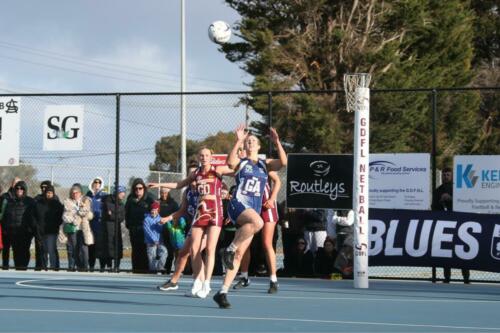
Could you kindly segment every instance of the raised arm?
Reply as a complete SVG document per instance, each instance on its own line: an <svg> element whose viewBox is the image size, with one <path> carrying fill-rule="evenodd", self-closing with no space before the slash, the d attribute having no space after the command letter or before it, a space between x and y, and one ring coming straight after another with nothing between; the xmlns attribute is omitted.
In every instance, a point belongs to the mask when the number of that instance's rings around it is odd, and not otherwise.
<svg viewBox="0 0 500 333"><path fill-rule="evenodd" d="M146 185L150 188L154 188L163 187L170 189L177 189L186 187L189 184L194 180L194 173L191 173L188 177L178 182L159 183L155 183L151 182Z"/></svg>
<svg viewBox="0 0 500 333"><path fill-rule="evenodd" d="M230 153L227 158L227 164L230 169L235 170L238 165L240 161L240 159L238 156L238 149L243 146L244 141L248 134L248 131L245 130L245 126L242 124L240 125L239 125L235 132L237 138L235 143Z"/></svg>
<svg viewBox="0 0 500 333"><path fill-rule="evenodd" d="M266 161L268 168L269 171L277 171L281 169L283 167L287 165L287 156L285 151L281 144L277 131L275 129L271 127L270 129L270 133L271 139L275 146L277 150L279 159L267 159Z"/></svg>

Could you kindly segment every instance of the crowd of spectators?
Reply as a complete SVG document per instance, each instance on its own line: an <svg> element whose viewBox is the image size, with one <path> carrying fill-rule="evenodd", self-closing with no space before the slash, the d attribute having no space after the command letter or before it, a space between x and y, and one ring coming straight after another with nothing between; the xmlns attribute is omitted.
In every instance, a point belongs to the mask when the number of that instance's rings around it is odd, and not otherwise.
<svg viewBox="0 0 500 333"><path fill-rule="evenodd" d="M132 271L141 273L150 272L170 273L177 257L178 250L182 247L191 221L187 216L165 223L159 219L179 210L179 205L169 194L169 190L161 187L158 200L150 193L144 181L140 178L133 180L129 196L125 187L119 186L110 194L104 191L104 180L96 176L90 183L85 195L81 184L76 183L71 186L67 199L60 201L50 180L40 183L40 193L33 198L28 195L27 183L17 178L13 180L9 189L0 196L0 205L2 260L3 269L9 269L11 248L15 269L28 269L31 253L31 247L34 240L35 258L35 269L67 269L71 271L102 271L119 268L123 257L122 222L127 229L130 238ZM335 276L349 278L352 273L352 245L345 241L347 236L352 233L352 222L340 212L318 209L286 209L280 204L280 219L283 247L284 265L277 273L282 276L315 277L329 278ZM260 238L257 234L251 247L252 255L250 274L267 275L267 269ZM227 219L219 240L219 248L231 242L235 231L234 226ZM67 267L62 267L57 242L66 246ZM223 267L218 259L213 273L222 275ZM223 201L226 206L230 195L228 189L224 187ZM276 233L274 246L278 237Z"/></svg>

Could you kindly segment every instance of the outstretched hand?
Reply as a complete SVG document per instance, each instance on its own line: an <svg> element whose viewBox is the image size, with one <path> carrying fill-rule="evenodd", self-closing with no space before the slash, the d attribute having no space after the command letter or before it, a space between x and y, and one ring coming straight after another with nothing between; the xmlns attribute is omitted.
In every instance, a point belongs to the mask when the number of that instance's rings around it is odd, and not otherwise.
<svg viewBox="0 0 500 333"><path fill-rule="evenodd" d="M270 128L270 135L271 139L275 144L279 142L279 136L275 128L271 127Z"/></svg>
<svg viewBox="0 0 500 333"><path fill-rule="evenodd" d="M240 124L237 128L235 132L235 133L237 137L238 141L244 141L248 134L248 130L246 129L244 124Z"/></svg>

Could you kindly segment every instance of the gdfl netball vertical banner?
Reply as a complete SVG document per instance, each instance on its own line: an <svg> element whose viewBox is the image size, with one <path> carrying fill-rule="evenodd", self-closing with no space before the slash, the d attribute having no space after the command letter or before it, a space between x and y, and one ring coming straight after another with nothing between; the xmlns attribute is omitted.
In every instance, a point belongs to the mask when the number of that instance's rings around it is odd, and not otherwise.
<svg viewBox="0 0 500 333"><path fill-rule="evenodd" d="M15 166L19 165L20 120L20 98L16 97L0 97L0 166Z"/></svg>
<svg viewBox="0 0 500 333"><path fill-rule="evenodd" d="M46 151L83 150L83 129L84 109L82 105L50 105L45 108L43 148Z"/></svg>

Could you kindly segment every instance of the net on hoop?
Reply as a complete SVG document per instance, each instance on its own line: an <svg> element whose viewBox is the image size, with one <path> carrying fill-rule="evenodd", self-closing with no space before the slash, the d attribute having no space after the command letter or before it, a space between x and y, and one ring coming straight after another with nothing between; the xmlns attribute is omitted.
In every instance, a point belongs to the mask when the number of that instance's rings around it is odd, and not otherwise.
<svg viewBox="0 0 500 333"><path fill-rule="evenodd" d="M346 96L347 112L353 112L356 108L356 101L355 92L358 87L368 88L371 79L371 75L367 73L357 73L353 74L344 74L343 80L344 82L344 88Z"/></svg>

